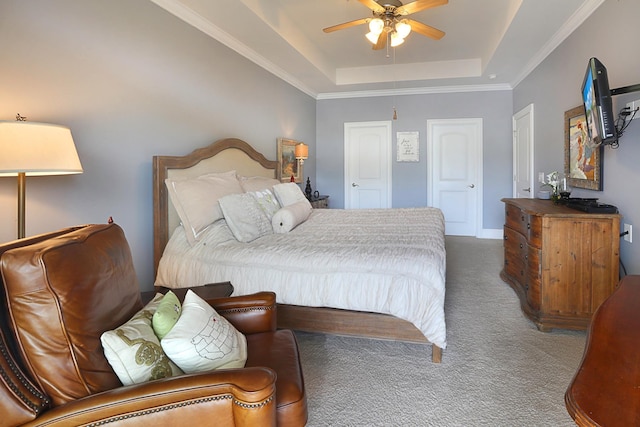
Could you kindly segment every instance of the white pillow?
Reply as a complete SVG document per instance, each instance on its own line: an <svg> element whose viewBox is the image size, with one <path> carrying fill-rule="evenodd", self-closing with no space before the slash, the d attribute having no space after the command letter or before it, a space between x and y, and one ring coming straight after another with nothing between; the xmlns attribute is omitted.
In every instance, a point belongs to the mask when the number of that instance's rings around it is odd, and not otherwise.
<svg viewBox="0 0 640 427"><path fill-rule="evenodd" d="M273 186L273 190L279 203L283 207L302 201L309 203L305 196L298 185L295 183L292 182L288 183L284 183Z"/></svg>
<svg viewBox="0 0 640 427"><path fill-rule="evenodd" d="M288 232L306 220L312 212L312 208L309 202L305 200L281 208L272 218L272 225L274 233L284 233Z"/></svg>
<svg viewBox="0 0 640 427"><path fill-rule="evenodd" d="M182 374L181 370L171 361L163 351L159 341L152 327L152 317L164 295L158 293L145 307L134 315L128 322L114 330L105 332L100 336L105 356L111 366L123 385L128 385Z"/></svg>
<svg viewBox="0 0 640 427"><path fill-rule="evenodd" d="M281 207L274 193L269 189L264 189L264 190L249 192L249 194L255 198L258 204L263 211L267 217L270 222L273 216Z"/></svg>
<svg viewBox="0 0 640 427"><path fill-rule="evenodd" d="M236 193L244 193L236 176L236 172L233 170L225 173L214 173L203 175L193 179L165 180L170 198L187 233L187 238L190 245L194 245L199 238L200 233L215 221L224 217L217 201L223 196Z"/></svg>
<svg viewBox="0 0 640 427"><path fill-rule="evenodd" d="M185 296L182 306L182 313L177 323L161 341L162 347L168 356L175 363L186 373L192 373L225 368L243 368L246 362L247 353L245 336L235 329L225 318L221 316L205 301L189 289Z"/></svg>
<svg viewBox="0 0 640 427"><path fill-rule="evenodd" d="M256 199L250 193L243 193L224 196L219 201L226 222L234 236L238 241L246 243L268 234L272 234L273 230L270 221Z"/></svg>
<svg viewBox="0 0 640 427"><path fill-rule="evenodd" d="M263 177L261 176L256 176L248 177L240 176L238 178L241 186L245 192L260 191L266 189L272 189L274 185L280 184L280 181L274 178Z"/></svg>

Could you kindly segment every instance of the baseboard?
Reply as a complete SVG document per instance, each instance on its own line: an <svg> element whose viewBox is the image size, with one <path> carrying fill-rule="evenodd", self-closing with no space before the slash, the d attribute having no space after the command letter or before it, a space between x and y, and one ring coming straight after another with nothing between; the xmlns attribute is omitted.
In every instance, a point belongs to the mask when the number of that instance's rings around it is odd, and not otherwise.
<svg viewBox="0 0 640 427"><path fill-rule="evenodd" d="M481 229L479 233L476 237L478 238L487 239L499 239L499 240L503 239L503 229Z"/></svg>

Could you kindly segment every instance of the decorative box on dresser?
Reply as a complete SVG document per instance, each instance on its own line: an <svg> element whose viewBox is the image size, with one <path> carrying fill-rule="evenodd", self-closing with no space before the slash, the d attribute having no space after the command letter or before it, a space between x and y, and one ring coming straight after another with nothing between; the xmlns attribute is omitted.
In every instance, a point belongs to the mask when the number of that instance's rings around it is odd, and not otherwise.
<svg viewBox="0 0 640 427"><path fill-rule="evenodd" d="M554 328L573 329L586 329L595 310L613 291L619 280L619 245L620 215L585 213L548 200L528 199L501 199L505 204L504 249L504 265L500 277L513 288L519 298L523 312L542 331L548 331Z"/></svg>

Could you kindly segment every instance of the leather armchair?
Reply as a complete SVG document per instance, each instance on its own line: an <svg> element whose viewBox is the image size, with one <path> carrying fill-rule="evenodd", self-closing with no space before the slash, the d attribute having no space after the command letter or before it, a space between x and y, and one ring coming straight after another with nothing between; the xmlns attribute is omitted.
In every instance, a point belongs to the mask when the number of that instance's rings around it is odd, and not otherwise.
<svg viewBox="0 0 640 427"><path fill-rule="evenodd" d="M248 357L246 367L173 377L123 387L105 358L100 341L101 332L114 329L126 322L143 306L129 248L122 229L115 224L74 227L0 245L0 270L2 282L0 317L0 417L2 425L53 426L86 425L139 425L144 422L156 426L194 425L239 426L297 426L306 424L307 408L303 377L295 336L290 330L277 330L275 295L269 292L207 301L246 336Z"/></svg>

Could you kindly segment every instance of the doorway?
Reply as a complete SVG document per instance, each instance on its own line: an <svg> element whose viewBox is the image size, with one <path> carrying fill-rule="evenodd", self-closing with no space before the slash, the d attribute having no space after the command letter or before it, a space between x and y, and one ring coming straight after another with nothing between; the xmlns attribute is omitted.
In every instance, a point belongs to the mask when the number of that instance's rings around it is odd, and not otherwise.
<svg viewBox="0 0 640 427"><path fill-rule="evenodd" d="M478 236L478 227L482 227L482 167L483 161L482 118L470 118L468 119L440 119L427 121L427 147L428 165L427 202L429 206L437 207L442 210L445 218L445 231L447 235L470 236Z"/></svg>
<svg viewBox="0 0 640 427"><path fill-rule="evenodd" d="M533 103L526 107L514 115L512 119L513 133L513 197L518 198L533 198L534 168L534 109Z"/></svg>
<svg viewBox="0 0 640 427"><path fill-rule="evenodd" d="M359 122L345 123L344 127L345 143L345 170L344 174L345 190L345 209L391 208L391 171L392 127L390 121L380 121L378 122Z"/></svg>

